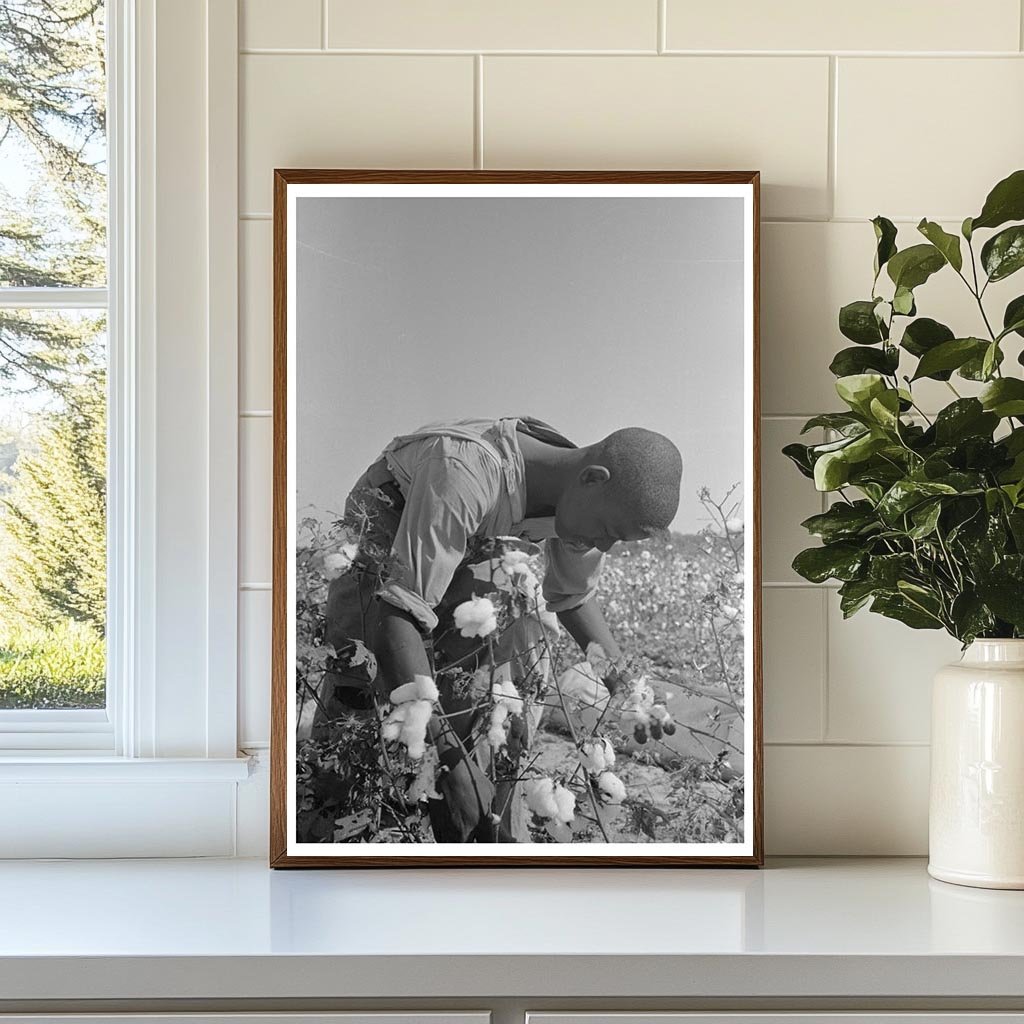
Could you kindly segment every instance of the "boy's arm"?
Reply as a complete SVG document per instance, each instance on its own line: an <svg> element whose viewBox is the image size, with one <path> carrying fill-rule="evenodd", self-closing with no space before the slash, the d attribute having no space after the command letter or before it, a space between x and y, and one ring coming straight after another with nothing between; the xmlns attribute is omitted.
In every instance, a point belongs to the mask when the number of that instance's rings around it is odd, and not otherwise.
<svg viewBox="0 0 1024 1024"><path fill-rule="evenodd" d="M380 676L384 685L384 696L389 695L394 688L412 680L416 675L433 676L432 671L419 627L411 614L385 601L378 601L379 615L374 646Z"/></svg>
<svg viewBox="0 0 1024 1024"><path fill-rule="evenodd" d="M611 674L604 680L609 689L613 692L625 668L623 654L612 634L601 609L595 598L591 598L578 607L557 613L559 620L583 651L586 652L587 646L593 642L601 645L613 666Z"/></svg>

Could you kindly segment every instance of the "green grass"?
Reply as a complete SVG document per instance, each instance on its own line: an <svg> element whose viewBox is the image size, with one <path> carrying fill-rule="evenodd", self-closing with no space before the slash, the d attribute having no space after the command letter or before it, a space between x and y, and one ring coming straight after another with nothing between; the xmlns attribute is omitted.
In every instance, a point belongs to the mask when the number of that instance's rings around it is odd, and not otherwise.
<svg viewBox="0 0 1024 1024"><path fill-rule="evenodd" d="M49 629L12 627L0 622L0 709L99 708L105 705L105 644L103 638L87 625L69 621Z"/></svg>

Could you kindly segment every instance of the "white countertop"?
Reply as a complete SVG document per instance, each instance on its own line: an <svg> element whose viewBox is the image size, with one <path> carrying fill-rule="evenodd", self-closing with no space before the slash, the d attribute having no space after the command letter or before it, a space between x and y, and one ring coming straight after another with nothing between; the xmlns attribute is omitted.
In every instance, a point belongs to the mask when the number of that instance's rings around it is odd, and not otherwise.
<svg viewBox="0 0 1024 1024"><path fill-rule="evenodd" d="M173 998L187 992L192 998L379 997L669 996L695 998L779 996L1024 997L1024 894L962 888L931 880L918 859L787 859L770 861L765 869L546 869L270 871L261 861L222 860L67 862L7 862L0 865L0 1000Z"/></svg>

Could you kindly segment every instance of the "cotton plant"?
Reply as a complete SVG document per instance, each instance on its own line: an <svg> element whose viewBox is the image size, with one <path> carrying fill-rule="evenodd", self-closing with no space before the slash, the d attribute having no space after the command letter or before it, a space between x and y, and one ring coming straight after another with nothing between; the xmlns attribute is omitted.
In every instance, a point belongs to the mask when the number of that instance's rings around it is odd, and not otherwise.
<svg viewBox="0 0 1024 1024"><path fill-rule="evenodd" d="M657 702L653 688L649 685L646 676L641 676L629 681L620 719L620 725L624 733L631 734L637 743L644 744L648 742L648 736L659 741L663 735L672 735L677 731L671 715L664 703Z"/></svg>
<svg viewBox="0 0 1024 1024"><path fill-rule="evenodd" d="M671 690L650 675L651 663L684 666L688 676L742 715L742 691L735 686L742 670L743 536L737 502L727 497L703 535L702 548L677 549L669 544L621 545L606 561L600 600L615 635L629 652L630 678L621 679L613 698L604 681L612 668L604 652L592 645L581 657L542 600L540 548L519 539L503 538L471 553L472 595L450 613L452 634L476 646L477 666L443 668L435 679L414 680L395 689L366 720L350 717L332 723L331 741L299 744L301 814L313 815L323 797L311 800L308 793L334 793L343 777L348 795L332 819L326 809L316 819L315 841L345 841L432 841L428 806L443 790L443 769L428 735L448 727L436 690L473 695L474 726L472 755L494 785L518 779L514 799L522 801L534 842L614 842L629 831L666 841L718 841L742 834L742 789L718 780L715 767L664 766L665 777L686 799L674 809L653 803L644 779L674 752L664 744L677 724L666 706ZM387 568L355 521L327 527L300 554L299 602L310 614L299 622L299 651L311 654L296 670L298 692L308 694L332 660L376 674L371 651L361 667L356 643L338 653L320 640L327 586L340 573ZM532 743L542 712L572 735L560 741L551 732L540 748ZM528 635L531 647L509 654L509 638ZM499 828L511 794L493 806L494 827ZM679 651L679 636L692 633L703 646ZM557 754L557 763L537 763L542 749ZM648 741L640 745L634 729L643 723ZM309 823L300 823L301 834L309 836Z"/></svg>

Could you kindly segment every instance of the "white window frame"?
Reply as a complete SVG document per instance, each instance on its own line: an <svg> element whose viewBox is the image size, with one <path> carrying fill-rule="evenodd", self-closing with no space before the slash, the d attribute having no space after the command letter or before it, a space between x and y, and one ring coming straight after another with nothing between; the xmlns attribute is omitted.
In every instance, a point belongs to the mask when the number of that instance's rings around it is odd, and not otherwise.
<svg viewBox="0 0 1024 1024"><path fill-rule="evenodd" d="M237 785L249 772L237 749L238 440L237 333L237 0L107 0L110 180L108 289L88 289L94 308L108 308L108 711L25 711L0 714L0 856L229 855L234 852ZM4 291L4 305L48 302L83 309L84 289L58 295ZM63 819L56 828L44 805L60 799ZM75 800L67 800L67 784L75 785Z"/></svg>

